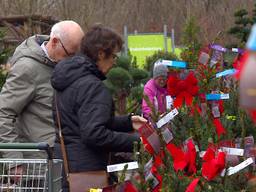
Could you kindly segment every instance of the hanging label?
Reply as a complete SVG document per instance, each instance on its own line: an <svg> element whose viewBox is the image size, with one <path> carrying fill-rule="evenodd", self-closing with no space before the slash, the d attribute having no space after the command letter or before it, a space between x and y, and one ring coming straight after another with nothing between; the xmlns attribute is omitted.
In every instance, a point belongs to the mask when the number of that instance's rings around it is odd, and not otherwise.
<svg viewBox="0 0 256 192"><path fill-rule="evenodd" d="M158 129L159 128L160 128L171 120L178 114L178 110L176 108L174 109L162 118L156 123Z"/></svg>
<svg viewBox="0 0 256 192"><path fill-rule="evenodd" d="M173 138L173 134L172 133L169 129L168 127L164 127L166 128L162 129L161 133L162 133L163 138L166 144L170 143L170 142Z"/></svg>
<svg viewBox="0 0 256 192"><path fill-rule="evenodd" d="M209 100L207 101L212 100L220 100L229 99L229 94L206 94L206 100Z"/></svg>
<svg viewBox="0 0 256 192"><path fill-rule="evenodd" d="M204 117L207 115L207 104L206 103L202 103L200 104L201 108L201 116Z"/></svg>
<svg viewBox="0 0 256 192"><path fill-rule="evenodd" d="M227 171L226 175L227 175L229 176L234 174L238 172L248 166L254 162L255 161L251 158L248 158L248 159L237 165L238 166L228 168ZM226 169L224 169L221 174L221 176L224 176L226 171Z"/></svg>
<svg viewBox="0 0 256 192"><path fill-rule="evenodd" d="M244 156L247 157L252 157L250 156L250 152L254 147L254 142L255 144L254 139L254 137L252 136L247 136L249 137L245 137L244 140L244 151L245 149Z"/></svg>
<svg viewBox="0 0 256 192"><path fill-rule="evenodd" d="M214 117L215 118L219 118L220 116L219 106L217 105L216 105L212 107L212 113Z"/></svg>
<svg viewBox="0 0 256 192"><path fill-rule="evenodd" d="M210 45L212 49L217 50L215 51L225 52L228 50L220 45L216 44L212 44Z"/></svg>
<svg viewBox="0 0 256 192"><path fill-rule="evenodd" d="M153 158L151 158L144 166L144 175L146 175L150 174L151 169L153 165Z"/></svg>
<svg viewBox="0 0 256 192"><path fill-rule="evenodd" d="M173 98L169 95L167 95L166 98L166 109L169 110L172 108L173 104Z"/></svg>
<svg viewBox="0 0 256 192"><path fill-rule="evenodd" d="M104 190L100 189L97 189L91 188L89 192L102 192Z"/></svg>
<svg viewBox="0 0 256 192"><path fill-rule="evenodd" d="M243 156L244 154L244 149L232 148L225 147L221 147L220 150L221 151L225 152L229 155Z"/></svg>
<svg viewBox="0 0 256 192"><path fill-rule="evenodd" d="M202 158L203 158L204 154L205 156L206 151L203 151L199 152L199 157Z"/></svg>
<svg viewBox="0 0 256 192"><path fill-rule="evenodd" d="M139 132L143 138L144 140L145 138L150 146L151 146L155 153L159 153L160 149L160 142L159 137L154 128L150 127L152 126L148 124L144 124L140 129L139 127Z"/></svg>
<svg viewBox="0 0 256 192"><path fill-rule="evenodd" d="M176 61L166 60L162 60L161 62L162 64L167 66L170 67L182 68L186 68L187 64L186 62L182 61Z"/></svg>
<svg viewBox="0 0 256 192"><path fill-rule="evenodd" d="M235 69L230 69L223 71L216 74L216 78L218 78L224 76L231 75L235 74L237 70Z"/></svg>
<svg viewBox="0 0 256 192"><path fill-rule="evenodd" d="M152 188L154 189L159 183L158 179L150 172L147 176L146 174L145 180L147 180L145 181L152 180Z"/></svg>
<svg viewBox="0 0 256 192"><path fill-rule="evenodd" d="M234 52L239 53L240 54L244 52L244 50L240 48L232 48L231 51Z"/></svg>
<svg viewBox="0 0 256 192"><path fill-rule="evenodd" d="M199 56L198 62L204 65L205 65L209 62L208 61L210 58L209 54L205 53L206 52L201 52Z"/></svg>
<svg viewBox="0 0 256 192"><path fill-rule="evenodd" d="M211 59L210 63L210 67L212 67L218 63L219 62L214 59Z"/></svg>
<svg viewBox="0 0 256 192"><path fill-rule="evenodd" d="M238 52L238 48L232 48L231 51L234 52Z"/></svg>
<svg viewBox="0 0 256 192"><path fill-rule="evenodd" d="M107 166L107 172L113 172L120 171L124 170L125 165L128 165L127 170L137 169L138 167L138 162L136 161L133 162L125 163L111 165Z"/></svg>

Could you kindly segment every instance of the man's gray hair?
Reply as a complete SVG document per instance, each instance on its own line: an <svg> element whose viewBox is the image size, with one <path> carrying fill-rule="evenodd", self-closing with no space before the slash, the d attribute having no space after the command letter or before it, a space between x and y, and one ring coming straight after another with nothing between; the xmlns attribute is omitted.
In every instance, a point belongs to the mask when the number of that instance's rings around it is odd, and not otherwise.
<svg viewBox="0 0 256 192"><path fill-rule="evenodd" d="M50 36L51 38L56 37L64 41L70 40L69 39L68 35L67 30L66 31L68 25L78 25L77 23L71 20L64 20L66 21L61 21L57 23L52 26Z"/></svg>

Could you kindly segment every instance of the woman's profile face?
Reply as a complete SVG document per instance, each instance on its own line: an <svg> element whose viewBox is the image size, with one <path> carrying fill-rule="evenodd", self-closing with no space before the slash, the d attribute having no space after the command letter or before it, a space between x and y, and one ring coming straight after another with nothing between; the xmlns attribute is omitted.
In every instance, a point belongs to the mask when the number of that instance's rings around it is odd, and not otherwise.
<svg viewBox="0 0 256 192"><path fill-rule="evenodd" d="M99 70L105 75L106 75L116 62L117 56L119 50L116 47L112 53L112 54L108 57L107 58L105 52L101 51L99 51L99 54L97 64Z"/></svg>

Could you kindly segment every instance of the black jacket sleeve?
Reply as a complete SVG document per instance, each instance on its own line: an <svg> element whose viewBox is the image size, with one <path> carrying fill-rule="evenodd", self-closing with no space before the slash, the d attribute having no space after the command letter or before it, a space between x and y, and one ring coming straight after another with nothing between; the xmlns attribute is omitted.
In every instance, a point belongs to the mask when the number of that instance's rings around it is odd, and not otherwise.
<svg viewBox="0 0 256 192"><path fill-rule="evenodd" d="M112 125L116 125L113 127L117 128L123 123L108 123L111 121L112 107L112 100L111 95L108 90L101 81L97 82L93 82L92 86L88 81L87 84L86 89L82 89L84 97L83 101L78 112L80 130L83 142L90 147L101 148L111 151L122 152L133 152L133 144L136 140L139 143L140 139L138 135L131 134L118 132L114 131ZM126 121L119 121L124 123Z"/></svg>
<svg viewBox="0 0 256 192"><path fill-rule="evenodd" d="M132 123L131 119L131 115L124 115L122 116L118 116L114 117L111 127L112 130L119 132L129 132L133 131Z"/></svg>

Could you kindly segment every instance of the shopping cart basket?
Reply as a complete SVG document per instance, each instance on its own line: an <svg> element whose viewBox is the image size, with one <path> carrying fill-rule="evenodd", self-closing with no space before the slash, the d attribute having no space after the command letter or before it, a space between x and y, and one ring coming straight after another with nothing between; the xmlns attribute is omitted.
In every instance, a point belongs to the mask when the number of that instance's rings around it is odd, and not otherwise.
<svg viewBox="0 0 256 192"><path fill-rule="evenodd" d="M46 143L0 143L0 152L5 151L14 151L31 152L35 153L45 151L47 154L48 158L44 159L6 159L0 158L0 192L61 192L62 166L62 160L52 158L52 154L49 145ZM22 166L23 171L19 174L18 167Z"/></svg>

